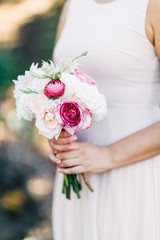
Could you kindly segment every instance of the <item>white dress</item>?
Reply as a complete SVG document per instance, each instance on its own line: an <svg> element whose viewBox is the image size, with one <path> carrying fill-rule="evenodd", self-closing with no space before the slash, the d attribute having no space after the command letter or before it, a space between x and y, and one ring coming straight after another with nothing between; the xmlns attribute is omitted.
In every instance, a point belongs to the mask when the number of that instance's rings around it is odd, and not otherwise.
<svg viewBox="0 0 160 240"><path fill-rule="evenodd" d="M101 91L105 94L108 104L108 116L102 121L93 123L91 128L87 130L77 132L80 141L87 141L99 145L106 146L129 135L153 124L160 120L160 112L159 108L160 98L160 63L156 54L153 46L148 39L145 32L145 25L146 13L149 0L115 0L109 3L99 4L92 0L72 0L66 22L59 41L54 52L54 57L56 61L64 57L74 57L80 54L84 51L89 50L88 55L80 59L81 69L95 78ZM160 240L160 154L158 156L136 163L100 174L88 174L88 179L95 190L94 194L90 192L84 184L80 200L74 195L72 195L72 201L66 200L61 191L63 175L57 172L55 183L53 207L53 224L54 240Z"/></svg>

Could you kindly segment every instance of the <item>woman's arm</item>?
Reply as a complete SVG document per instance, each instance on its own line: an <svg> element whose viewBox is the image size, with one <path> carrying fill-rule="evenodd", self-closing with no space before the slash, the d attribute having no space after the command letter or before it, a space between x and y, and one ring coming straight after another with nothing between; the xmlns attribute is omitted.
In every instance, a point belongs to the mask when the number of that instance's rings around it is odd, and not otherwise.
<svg viewBox="0 0 160 240"><path fill-rule="evenodd" d="M148 13L148 26L150 22L150 25L152 29L152 35L153 35L152 39L153 39L152 43L154 44L156 53L160 60L160 0L150 0L150 5L148 6L150 6L148 10L149 10Z"/></svg>
<svg viewBox="0 0 160 240"><path fill-rule="evenodd" d="M112 156L112 160L114 164L118 166L118 167L141 161L155 156L159 154L160 154L160 122L157 123L151 126L133 134L109 146L109 149Z"/></svg>
<svg viewBox="0 0 160 240"><path fill-rule="evenodd" d="M108 146L103 147L94 145L86 142L75 142L77 136L69 136L66 132L62 133L59 139L51 141L51 147L54 149L55 153L51 152L51 160L57 163L59 167L59 171L68 174L86 172L98 173L107 171L112 169L117 168L138 162L142 161L160 154L160 121L151 126L144 129L122 139ZM71 168L65 168L69 166Z"/></svg>

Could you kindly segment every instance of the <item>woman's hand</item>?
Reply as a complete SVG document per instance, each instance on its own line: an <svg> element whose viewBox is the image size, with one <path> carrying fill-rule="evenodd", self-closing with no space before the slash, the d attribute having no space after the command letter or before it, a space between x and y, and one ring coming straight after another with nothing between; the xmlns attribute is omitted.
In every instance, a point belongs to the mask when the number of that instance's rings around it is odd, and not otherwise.
<svg viewBox="0 0 160 240"><path fill-rule="evenodd" d="M87 142L75 142L77 138L75 135L73 136L68 135L66 132L62 132L58 140L54 139L50 141L50 144L52 149L50 155L51 160L57 164L58 166L58 171L62 173L69 174L83 173L87 172L94 173L99 173L107 171L113 169L112 155L108 147L96 146L98 145L91 144Z"/></svg>

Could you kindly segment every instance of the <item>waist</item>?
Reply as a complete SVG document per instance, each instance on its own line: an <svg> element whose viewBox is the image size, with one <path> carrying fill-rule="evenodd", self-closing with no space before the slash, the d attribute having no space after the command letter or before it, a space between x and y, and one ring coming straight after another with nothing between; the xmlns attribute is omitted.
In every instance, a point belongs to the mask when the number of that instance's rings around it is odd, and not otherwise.
<svg viewBox="0 0 160 240"><path fill-rule="evenodd" d="M151 111L150 110L156 111L160 110L160 105L157 103L136 103L138 104L132 103L126 103L122 102L124 103L116 102L110 102L108 103L107 101L107 108L110 109L125 109L123 110L127 109L126 110L132 109L130 110L137 110L141 111L143 109Z"/></svg>
<svg viewBox="0 0 160 240"><path fill-rule="evenodd" d="M105 93L108 108L125 108L130 109L128 108L139 109L145 108L148 109L158 109L160 105L160 84L156 85L158 86L153 86L149 84L147 85L141 86L141 85L137 83L136 86L118 86L120 87L114 86L110 86L107 88L105 88L103 92Z"/></svg>

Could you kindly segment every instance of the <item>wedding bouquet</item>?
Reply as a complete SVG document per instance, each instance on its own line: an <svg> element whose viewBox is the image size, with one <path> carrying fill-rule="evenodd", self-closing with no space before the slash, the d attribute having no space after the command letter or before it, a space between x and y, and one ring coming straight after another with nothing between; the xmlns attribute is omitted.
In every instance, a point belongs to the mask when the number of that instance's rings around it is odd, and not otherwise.
<svg viewBox="0 0 160 240"><path fill-rule="evenodd" d="M13 80L15 85L14 96L16 100L16 106L17 116L19 120L22 118L29 121L35 120L35 124L40 134L49 139L58 138L62 130L64 130L72 136L78 129L86 129L90 127L92 119L99 121L105 117L107 111L105 96L99 92L95 81L89 76L79 70L77 60L79 57L86 56L88 52L83 52L81 55L73 59L68 58L66 59L62 59L56 66L52 61L46 62L42 61L42 66L38 68L38 64L32 64L29 71L25 71L25 75L18 76L18 80ZM85 174L81 174L64 174L64 179L62 191L68 199L70 199L71 191L71 186L79 199L80 198L81 182L81 175L85 182L92 192L93 190L89 184Z"/></svg>

